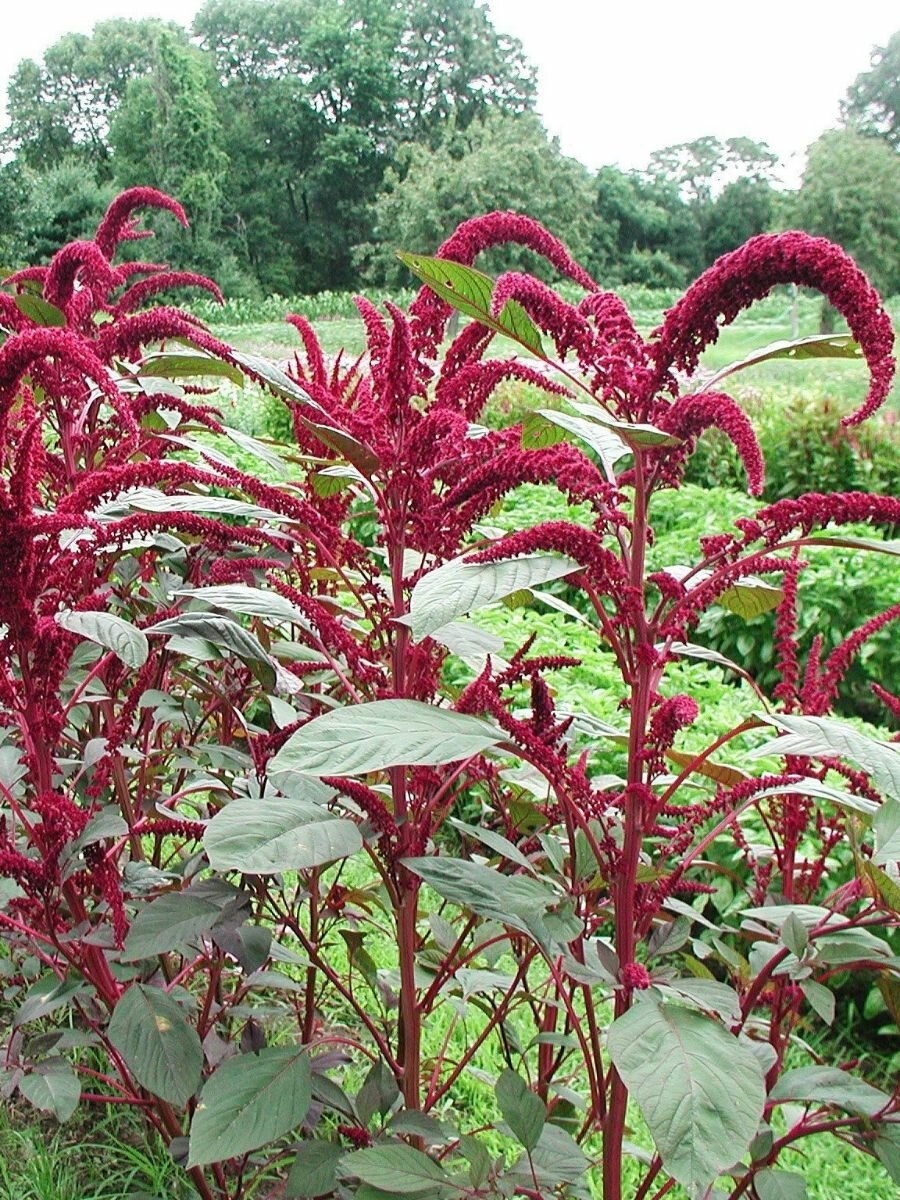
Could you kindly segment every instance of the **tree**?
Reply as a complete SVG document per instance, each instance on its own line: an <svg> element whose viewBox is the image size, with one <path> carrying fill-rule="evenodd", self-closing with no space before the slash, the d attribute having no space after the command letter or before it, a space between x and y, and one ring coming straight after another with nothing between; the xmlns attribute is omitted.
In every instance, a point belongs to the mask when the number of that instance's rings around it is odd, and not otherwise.
<svg viewBox="0 0 900 1200"><path fill-rule="evenodd" d="M3 142L25 163L41 171L77 154L110 176L108 130L131 80L147 74L153 65L157 39L164 32L186 44L188 35L176 25L155 19L135 21L121 19L97 23L91 35L65 34L46 51L42 64L23 59L12 76L8 91L8 123Z"/></svg>
<svg viewBox="0 0 900 1200"><path fill-rule="evenodd" d="M631 282L667 286L681 284L701 260L702 250L691 210L672 183L637 172L625 172L608 165L597 172L590 264L604 284Z"/></svg>
<svg viewBox="0 0 900 1200"><path fill-rule="evenodd" d="M123 102L114 118L110 132L117 182L126 187L146 183L179 198L192 222L188 233L166 221L159 233L167 254L200 270L215 270L223 250L219 240L224 199L223 187L228 161L223 148L223 130L213 93L218 87L209 58L166 30L157 39L153 64L147 76L129 82Z"/></svg>
<svg viewBox="0 0 900 1200"><path fill-rule="evenodd" d="M517 44L496 34L483 7L470 0L317 0L277 0L263 5L250 0L209 0L195 20L195 33L214 59L223 88L221 114L230 161L230 219L264 288L286 291L350 286L355 278L351 247L369 239L369 210L397 146L406 140L437 139L449 119L460 130L491 108L517 112L533 104L533 76Z"/></svg>
<svg viewBox="0 0 900 1200"><path fill-rule="evenodd" d="M801 227L839 243L852 254L884 295L900 291L900 211L896 205L900 191L900 157L881 140L865 136L851 129L829 130L810 148L797 204L797 219Z"/></svg>
<svg viewBox="0 0 900 1200"><path fill-rule="evenodd" d="M896 150L900 150L900 31L892 35L886 46L873 48L870 69L859 74L848 90L841 107L843 117L860 132L882 138Z"/></svg>
<svg viewBox="0 0 900 1200"><path fill-rule="evenodd" d="M437 148L414 142L402 147L395 166L388 169L383 187L371 210L371 239L357 247L356 258L370 283L386 287L408 286L413 282L407 269L395 258L397 248L432 253L463 219L496 209L516 211L533 217L562 234L575 257L586 256L590 247L591 179L586 167L562 154L556 141L549 139L536 117L492 115L461 130L452 125ZM527 250L508 249L485 258L486 270L524 269L535 261Z"/></svg>
<svg viewBox="0 0 900 1200"><path fill-rule="evenodd" d="M778 159L765 143L758 143L746 137L730 137L724 143L712 136L704 136L691 142L672 145L652 153L648 170L650 174L676 186L686 199L697 204L705 204L732 179L739 178L754 180L770 180Z"/></svg>

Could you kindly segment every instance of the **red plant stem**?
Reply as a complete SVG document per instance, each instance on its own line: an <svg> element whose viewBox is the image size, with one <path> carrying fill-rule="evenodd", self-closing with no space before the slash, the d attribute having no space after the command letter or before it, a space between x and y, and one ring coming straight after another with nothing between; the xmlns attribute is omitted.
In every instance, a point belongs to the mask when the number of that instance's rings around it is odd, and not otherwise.
<svg viewBox="0 0 900 1200"><path fill-rule="evenodd" d="M619 873L614 885L616 953L623 966L633 961L635 953L635 898L638 868L643 837L643 752L652 694L651 682L653 642L644 611L644 571L648 528L646 484L642 452L636 448L634 460L634 512L629 568L630 584L641 597L640 608L636 614L634 636L634 668L630 682L630 719L624 841ZM622 1145L627 1112L628 1090L613 1067L610 1072L610 1094L603 1134L603 1200L622 1200ZM615 993L615 1018L623 1015L631 1005L631 991L623 987Z"/></svg>

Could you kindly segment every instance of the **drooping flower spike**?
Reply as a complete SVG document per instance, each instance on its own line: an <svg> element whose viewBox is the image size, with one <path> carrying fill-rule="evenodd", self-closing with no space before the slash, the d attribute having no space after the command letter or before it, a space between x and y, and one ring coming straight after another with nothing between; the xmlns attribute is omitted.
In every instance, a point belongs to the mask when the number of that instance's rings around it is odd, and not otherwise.
<svg viewBox="0 0 900 1200"><path fill-rule="evenodd" d="M171 213L187 229L188 221L184 208L179 202L152 187L136 187L124 191L112 201L98 227L94 239L102 252L107 258L111 258L119 244L123 241L149 236L152 231L137 231L135 227L136 214L139 209L150 207L162 209Z"/></svg>
<svg viewBox="0 0 900 1200"><path fill-rule="evenodd" d="M797 230L779 234L761 234L717 260L684 294L651 337L651 349L656 365L654 389L672 387L671 368L692 373L703 350L717 339L721 325L730 323L745 307L767 295L776 285L792 283L817 289L844 316L868 363L871 378L867 396L854 413L844 419L846 424L858 424L877 410L888 396L894 372L892 323L871 283L849 255L833 242Z"/></svg>

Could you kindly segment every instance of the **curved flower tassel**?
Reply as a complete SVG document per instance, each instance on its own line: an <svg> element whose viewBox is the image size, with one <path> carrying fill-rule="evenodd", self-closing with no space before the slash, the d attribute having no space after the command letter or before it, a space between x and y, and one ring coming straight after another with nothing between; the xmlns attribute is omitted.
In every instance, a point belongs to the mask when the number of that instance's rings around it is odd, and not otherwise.
<svg viewBox="0 0 900 1200"><path fill-rule="evenodd" d="M870 385L865 399L858 409L843 420L845 424L858 424L878 409L889 393L895 369L892 324L868 278L840 246L798 231L754 237L738 249L722 256L691 286L654 333L651 348L657 367L655 387L665 386L671 368L693 371L704 348L717 340L721 324L727 324L754 301L767 295L775 285L793 283L817 289L845 318L865 357L870 371Z"/></svg>

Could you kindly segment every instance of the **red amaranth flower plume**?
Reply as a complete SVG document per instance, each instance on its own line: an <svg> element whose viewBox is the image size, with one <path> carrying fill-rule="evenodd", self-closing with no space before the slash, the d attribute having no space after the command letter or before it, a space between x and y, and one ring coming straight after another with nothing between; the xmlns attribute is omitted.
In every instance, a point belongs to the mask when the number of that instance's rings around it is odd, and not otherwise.
<svg viewBox="0 0 900 1200"><path fill-rule="evenodd" d="M137 231L135 227L137 209L153 207L169 211L187 229L188 221L183 207L174 199L151 187L134 187L119 194L109 206L96 231L94 239L106 258L111 258L120 242L148 236L151 231Z"/></svg>
<svg viewBox="0 0 900 1200"><path fill-rule="evenodd" d="M761 495L765 480L765 465L761 449L752 424L740 406L728 395L720 393L703 393L679 398L656 422L660 428L684 440L684 446L657 453L657 457L667 481L677 483L684 463L701 433L710 428L718 428L730 439L738 453L747 475L749 489L752 495Z"/></svg>
<svg viewBox="0 0 900 1200"><path fill-rule="evenodd" d="M591 292L599 290L595 281L570 255L563 243L538 222L527 216L511 212L496 211L463 222L437 251L437 256L471 266L479 254L493 247L509 243L525 246L544 257L561 273ZM418 351L435 356L452 308L427 287L423 287L409 309L413 321L413 341Z"/></svg>
<svg viewBox="0 0 900 1200"><path fill-rule="evenodd" d="M895 364L892 356L893 336L892 324L873 286L853 260L839 245L797 230L779 234L762 234L723 256L704 272L667 314L663 323L652 335L651 346L657 369L654 387L664 386L673 367L689 372L696 367L703 349L717 340L721 324L733 321L740 311L767 294L778 284L793 283L818 289L845 318L865 357L870 371L870 387L862 405L844 421L847 425L859 423L881 406L890 390Z"/></svg>

